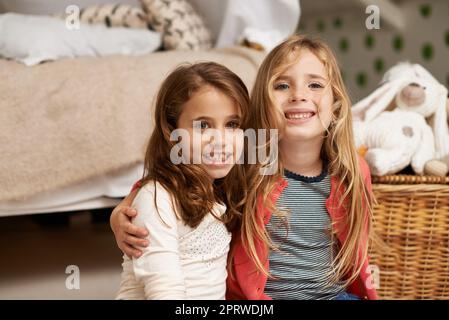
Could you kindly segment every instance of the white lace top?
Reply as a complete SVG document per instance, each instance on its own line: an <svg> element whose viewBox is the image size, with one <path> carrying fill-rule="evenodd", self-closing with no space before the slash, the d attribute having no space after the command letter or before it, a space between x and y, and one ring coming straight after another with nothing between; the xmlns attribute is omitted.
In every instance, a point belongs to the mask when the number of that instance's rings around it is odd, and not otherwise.
<svg viewBox="0 0 449 320"><path fill-rule="evenodd" d="M225 299L227 270L226 265L231 237L224 224L210 214L206 215L202 222L194 229L187 226L176 216L172 199L169 193L159 184L149 183L140 190L134 200L133 205L137 210L138 214L133 223L138 226L147 228L149 232L148 238L150 245L146 248L142 248L142 256L138 259L123 257L123 269L120 289L116 299ZM216 216L220 216L225 213L226 209L224 205L216 204L213 210ZM157 202L158 214L154 201L155 197Z"/></svg>

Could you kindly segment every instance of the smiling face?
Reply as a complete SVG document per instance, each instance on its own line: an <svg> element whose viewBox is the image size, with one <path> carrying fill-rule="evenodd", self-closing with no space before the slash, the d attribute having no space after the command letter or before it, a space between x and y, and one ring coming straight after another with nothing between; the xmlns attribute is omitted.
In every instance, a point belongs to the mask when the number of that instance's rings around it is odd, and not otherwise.
<svg viewBox="0 0 449 320"><path fill-rule="evenodd" d="M333 96L325 66L311 51L304 49L300 51L294 63L289 67L275 80L272 94L276 108L279 108L284 114L286 127L281 141L297 141L320 140L324 138L325 132L331 123L332 117Z"/></svg>
<svg viewBox="0 0 449 320"><path fill-rule="evenodd" d="M187 130L190 138L190 163L199 163L213 180L225 177L232 168L236 161L240 156L242 149L239 143L243 138L243 130L240 129L241 114L236 102L222 92L210 86L205 86L204 88L194 93L190 99L182 106L182 110L177 123L177 128ZM198 153L201 159L193 159ZM199 139L195 139L196 135Z"/></svg>

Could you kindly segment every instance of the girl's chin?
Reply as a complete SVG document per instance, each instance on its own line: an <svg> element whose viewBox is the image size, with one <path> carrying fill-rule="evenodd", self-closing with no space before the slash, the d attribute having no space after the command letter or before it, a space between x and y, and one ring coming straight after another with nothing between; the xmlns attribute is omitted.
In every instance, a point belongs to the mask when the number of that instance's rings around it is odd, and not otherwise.
<svg viewBox="0 0 449 320"><path fill-rule="evenodd" d="M287 127L282 137L282 139L289 140L306 141L320 138L324 137L326 131L322 130L317 130L302 128Z"/></svg>
<svg viewBox="0 0 449 320"><path fill-rule="evenodd" d="M204 169L205 169L209 176L213 179L218 179L223 178L229 173L233 166L232 164L203 164Z"/></svg>

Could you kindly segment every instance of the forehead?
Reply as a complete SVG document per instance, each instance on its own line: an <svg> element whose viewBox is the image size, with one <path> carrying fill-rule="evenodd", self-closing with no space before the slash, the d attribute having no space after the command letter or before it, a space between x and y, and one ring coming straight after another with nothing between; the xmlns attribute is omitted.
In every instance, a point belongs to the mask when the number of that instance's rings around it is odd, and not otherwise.
<svg viewBox="0 0 449 320"><path fill-rule="evenodd" d="M324 64L314 53L307 49L302 49L300 50L296 50L291 52L288 57L289 62L282 72L282 75L287 75L291 76L295 74L316 74L326 78L328 73Z"/></svg>
<svg viewBox="0 0 449 320"><path fill-rule="evenodd" d="M236 102L230 97L221 91L215 88L210 86L206 86L193 94L189 100L184 104L182 113L186 112L195 115L206 115L211 117L218 116L226 116L234 114L241 114L240 108Z"/></svg>

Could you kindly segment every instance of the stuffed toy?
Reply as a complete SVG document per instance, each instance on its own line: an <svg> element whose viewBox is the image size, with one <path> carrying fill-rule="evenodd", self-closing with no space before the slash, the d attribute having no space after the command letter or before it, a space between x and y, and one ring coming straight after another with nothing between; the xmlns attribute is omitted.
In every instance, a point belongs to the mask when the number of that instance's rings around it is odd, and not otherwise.
<svg viewBox="0 0 449 320"><path fill-rule="evenodd" d="M424 168L424 170L425 174L444 177L445 176L449 173L449 155L446 156L440 159L433 159L427 162ZM448 126L449 124L449 97L446 105L446 109L448 117Z"/></svg>
<svg viewBox="0 0 449 320"><path fill-rule="evenodd" d="M426 175L430 175L444 177L449 173L449 156L447 156L440 159L434 159L430 160L425 164L424 171Z"/></svg>
<svg viewBox="0 0 449 320"><path fill-rule="evenodd" d="M364 155L373 175L384 175L397 173L410 164L416 174L424 174L424 166L431 160L442 159L449 154L449 133L446 107L447 89L442 85L426 70L421 65L404 62L392 67L383 77L380 87L370 95L353 106L352 111L354 122L354 133L356 146Z"/></svg>

